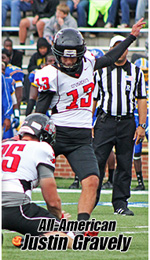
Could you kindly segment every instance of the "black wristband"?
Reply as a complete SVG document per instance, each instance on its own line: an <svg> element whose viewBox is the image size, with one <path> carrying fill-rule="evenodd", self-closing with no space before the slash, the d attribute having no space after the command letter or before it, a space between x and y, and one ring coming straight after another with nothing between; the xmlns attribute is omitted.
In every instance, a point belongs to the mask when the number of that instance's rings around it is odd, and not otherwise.
<svg viewBox="0 0 150 260"><path fill-rule="evenodd" d="M29 99L26 111L26 116L27 116L32 113L33 108L36 102L34 99Z"/></svg>

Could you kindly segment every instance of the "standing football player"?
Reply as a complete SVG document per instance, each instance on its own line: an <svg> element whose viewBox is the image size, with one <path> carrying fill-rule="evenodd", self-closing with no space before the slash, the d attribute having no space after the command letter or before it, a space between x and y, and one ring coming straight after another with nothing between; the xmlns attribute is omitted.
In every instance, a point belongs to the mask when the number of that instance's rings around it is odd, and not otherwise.
<svg viewBox="0 0 150 260"><path fill-rule="evenodd" d="M95 70L108 66L114 63L137 37L143 24L143 19L141 19L134 25L133 25L131 33L124 42L120 43L117 47L102 57L97 59L88 51L87 52L84 39L78 30L70 28L61 30L56 34L52 50L56 58L57 63L46 67L41 70L36 72L34 83L38 85L40 93L37 104L36 112L46 113L46 112L51 104L52 110L52 118L56 127L56 142L54 146L54 149L56 157L61 154L65 155L73 170L78 176L82 186L82 191L79 199L78 208L78 220L87 220L89 219L96 202L96 195L99 182L99 171L96 157L92 145L92 137L91 133L92 123L92 112L94 84L93 74Z"/></svg>

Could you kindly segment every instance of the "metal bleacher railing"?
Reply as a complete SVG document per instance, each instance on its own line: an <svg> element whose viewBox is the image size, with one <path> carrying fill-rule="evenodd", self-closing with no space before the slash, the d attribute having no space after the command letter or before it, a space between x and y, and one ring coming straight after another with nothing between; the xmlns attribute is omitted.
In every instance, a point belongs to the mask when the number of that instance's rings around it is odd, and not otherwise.
<svg viewBox="0 0 150 260"><path fill-rule="evenodd" d="M95 28L87 27L81 27L78 29L82 32L108 32L110 33L115 32L122 33L120 32L125 33L129 33L131 32L131 28L122 28L124 29L116 28L112 28L114 27L110 28L94 27ZM2 27L1 29L4 33L4 31L7 32L16 32L18 31L19 33L19 27L14 27L4 26L6 27ZM148 28L144 28L139 32L143 33L147 33L148 32Z"/></svg>
<svg viewBox="0 0 150 260"><path fill-rule="evenodd" d="M111 28L107 29L102 27L96 27L92 28L88 27L81 27L79 28L80 32L84 33L88 32L89 33L124 33L129 33L131 32L131 28L125 28L121 29L117 28ZM13 45L13 49L24 50L35 50L37 49L36 45ZM3 27L1 28L2 32L19 32L19 27ZM129 49L128 50L132 52L145 52L145 47L137 46L133 47L129 47ZM88 44L87 48L89 49L96 48L100 48L104 51L108 51L109 49L109 47L107 46L89 46ZM148 37L148 28L144 28L140 30L141 34L146 34L145 38ZM27 68L27 65L24 64L22 68L25 69Z"/></svg>

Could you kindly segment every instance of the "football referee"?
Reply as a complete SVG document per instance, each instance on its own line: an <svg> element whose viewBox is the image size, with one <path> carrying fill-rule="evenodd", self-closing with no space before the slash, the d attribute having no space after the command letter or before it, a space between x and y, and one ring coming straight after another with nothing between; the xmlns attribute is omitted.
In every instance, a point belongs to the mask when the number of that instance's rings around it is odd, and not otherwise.
<svg viewBox="0 0 150 260"><path fill-rule="evenodd" d="M132 162L134 143L136 140L136 144L143 141L145 134L145 125L147 112L146 95L146 89L143 71L127 60L127 56L128 50L126 50L116 63L111 66L98 70L96 77L96 84L98 84L98 98L94 102L94 107L96 107L96 103L99 99L99 106L96 123L94 129L94 136L93 145L98 162L100 171L100 185L98 195L99 197L104 174L105 165L113 146L115 146L117 163L116 171L114 177L112 201L114 209L114 213L124 215L133 216L134 214L128 207L128 200L130 196L130 189L132 174ZM112 38L110 42L110 48L113 48L126 38L119 35ZM136 127L133 113L135 108L135 97L138 101L139 125L136 130Z"/></svg>

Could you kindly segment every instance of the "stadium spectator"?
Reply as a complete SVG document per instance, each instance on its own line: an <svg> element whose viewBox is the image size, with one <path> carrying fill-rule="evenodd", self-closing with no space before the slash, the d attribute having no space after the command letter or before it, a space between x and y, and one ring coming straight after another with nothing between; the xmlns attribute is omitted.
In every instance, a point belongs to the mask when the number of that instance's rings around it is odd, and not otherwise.
<svg viewBox="0 0 150 260"><path fill-rule="evenodd" d="M36 69L40 69L41 68L44 63L45 65L45 58L47 54L51 51L51 46L47 41L45 38L42 37L38 39L37 44L37 52L36 52L31 56L28 67L28 71L29 73L34 70Z"/></svg>
<svg viewBox="0 0 150 260"><path fill-rule="evenodd" d="M109 28L117 26L116 25L116 21L119 9L121 9L121 24L116 27L121 28L125 28L130 27L130 9L134 10L136 9L137 1L138 0L113 0L112 5L110 7L107 21L105 25L105 28Z"/></svg>
<svg viewBox="0 0 150 260"><path fill-rule="evenodd" d="M108 15L108 11L111 5L112 1L113 0L104 0L106 1L101 0L97 1L98 0L89 0L89 10L88 19L88 23L90 26L94 26L95 25L97 20L98 20L99 14L100 13L103 15L103 19L105 23L106 23Z"/></svg>
<svg viewBox="0 0 150 260"><path fill-rule="evenodd" d="M56 7L56 12L54 16L50 18L48 22L46 22L44 29L44 33L43 35L51 45L52 45L55 34L61 29L65 28L69 28L69 27L73 28L77 28L77 23L75 19L70 15L69 8L65 3L62 3Z"/></svg>
<svg viewBox="0 0 150 260"><path fill-rule="evenodd" d="M5 26L7 16L7 12L10 11L11 11L11 27L19 27L20 22L21 18L21 12L31 11L31 1L29 0L2 0L2 26Z"/></svg>
<svg viewBox="0 0 150 260"><path fill-rule="evenodd" d="M147 7L148 9L148 0L137 0L137 3L135 17L135 23L140 19L143 17L145 17L145 12Z"/></svg>
<svg viewBox="0 0 150 260"><path fill-rule="evenodd" d="M11 96L13 108L13 112L11 116L11 126L8 131L3 133L3 137L1 138L5 139L13 137L15 133L14 129L17 129L19 125L20 121L19 112L17 101L15 93L15 82L11 76L7 77L5 77L5 85ZM5 75L5 70L6 66L4 62L2 62L2 74Z"/></svg>
<svg viewBox="0 0 150 260"><path fill-rule="evenodd" d="M145 138L145 131L144 126L145 126L147 110L146 97L146 90L143 71L127 60L127 56L128 50L126 50L118 60L113 64L103 69L99 69L96 75L96 82L99 88L99 94L100 100L99 111L96 123L94 127L94 135L93 146L98 162L100 173L100 181L99 192L101 188L104 175L104 171L107 159L113 147L115 145L117 165L114 176L112 202L114 210L114 214L133 216L134 214L128 207L128 200L130 197L130 189L132 174L132 162L134 143L136 138L136 144L139 144ZM110 49L114 49L119 46L120 42L124 41L124 37L117 35L110 40ZM139 117L139 124L136 129L134 115L135 103L135 99L137 97Z"/></svg>
<svg viewBox="0 0 150 260"><path fill-rule="evenodd" d="M31 17L27 17L21 20L19 28L19 36L20 44L23 45L24 45L27 37L27 30L37 30L38 34L39 37L43 37L43 33L44 27L46 22L49 21L49 18L54 15L56 10L56 6L59 4L59 0L34 0L32 6L33 16Z"/></svg>
<svg viewBox="0 0 150 260"><path fill-rule="evenodd" d="M18 67L11 64L10 63L10 54L8 50L4 48L2 51L2 61L6 64L5 75L7 77L11 76L15 81L15 92L17 100L18 107L20 110L20 105L22 98L22 93L24 77L24 74L21 68Z"/></svg>
<svg viewBox="0 0 150 260"><path fill-rule="evenodd" d="M9 61L11 64L21 68L22 66L23 53L17 50L14 50L13 47L13 43L11 39L10 38L6 38L4 41L4 48L8 50L10 54L10 61Z"/></svg>
<svg viewBox="0 0 150 260"><path fill-rule="evenodd" d="M74 236L72 232L61 232L53 231L45 232L38 229L42 219L55 219L55 224L60 221L61 218L67 216L63 214L61 206L61 200L57 192L56 182L54 178L55 160L55 156L52 148L55 138L55 127L51 119L50 119L45 115L35 113L27 117L21 127L19 132L20 140L6 140L2 145L2 224L2 229L5 229L18 232L24 235L27 234L31 234L31 236L44 236L57 235L64 237L68 237L68 248L72 248L72 242ZM33 188L37 187L39 183L42 194L47 206L47 210L30 201ZM13 244L15 245L15 239L14 237Z"/></svg>
<svg viewBox="0 0 150 260"><path fill-rule="evenodd" d="M82 190L78 204L78 220L88 220L96 203L96 195L99 184L99 172L96 157L91 143L92 139L91 129L92 127L92 103L94 87L93 75L96 70L110 65L118 59L126 49L136 38L139 34L140 30L144 24L142 18L138 23L133 26L131 33L124 42L108 53L97 59L88 51L86 51L86 47L84 39L78 30L70 28L63 29L58 32L55 37L53 47L53 52L56 58L57 63L51 66L47 66L40 70L37 70L34 83L38 85L40 93L38 97L38 101L36 107L36 112L46 113L50 105L52 109L52 118L56 127L56 144L53 146L56 157L60 154L63 154L68 160L73 170L78 176L81 182Z"/></svg>
<svg viewBox="0 0 150 260"><path fill-rule="evenodd" d="M67 0L67 4L70 10L70 12L72 15L74 11L77 11L77 19L78 27L86 27L87 25L87 16L88 12L89 2L88 0Z"/></svg>
<svg viewBox="0 0 150 260"><path fill-rule="evenodd" d="M135 143L134 150L134 158L133 156L134 162L134 166L136 173L138 184L133 190L135 191L138 190L145 190L145 188L142 173L142 161L141 157L142 149L142 142L137 145ZM148 141L149 129L149 87L148 82L149 84L148 65L148 60L144 58L140 58L135 61L135 65L139 67L143 71L145 80L146 87L147 93L147 113L146 124L145 133L147 141ZM138 127L139 123L139 119L138 108L137 106L134 112L136 127Z"/></svg>

